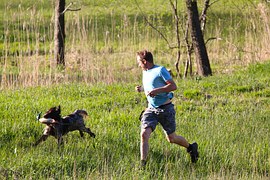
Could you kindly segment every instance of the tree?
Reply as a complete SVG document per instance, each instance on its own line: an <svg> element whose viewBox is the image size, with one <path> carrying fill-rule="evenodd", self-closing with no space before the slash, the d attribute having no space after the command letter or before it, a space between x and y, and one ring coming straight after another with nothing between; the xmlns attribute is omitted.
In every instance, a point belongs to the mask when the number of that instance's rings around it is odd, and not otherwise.
<svg viewBox="0 0 270 180"><path fill-rule="evenodd" d="M197 68L198 74L201 76L207 76L212 75L212 73L208 57L208 54L206 48L202 31L200 23L199 15L198 13L197 0L186 0L187 11L188 17L188 24L189 24L192 41L194 51L196 56Z"/></svg>
<svg viewBox="0 0 270 180"><path fill-rule="evenodd" d="M64 18L65 4L65 0L56 0L55 3L55 16L54 35L54 40L55 44L54 51L54 56L55 60L57 63L57 65L60 65L65 66L65 61L64 57L65 53L65 22Z"/></svg>
<svg viewBox="0 0 270 180"><path fill-rule="evenodd" d="M210 0L205 0L205 6L203 10L200 19L198 14L197 1L195 0L186 0L188 19L186 24L186 29L184 35L184 39L187 51L187 57L184 74L184 77L186 77L189 69L190 74L192 74L192 67L191 56L194 51L197 61L197 71L200 76L205 76L212 75L212 73L204 40L203 35L203 31L205 27L206 21L206 12L210 5ZM177 49L177 59L175 63L175 67L177 72L177 77L181 77L179 65L181 54L181 49L180 20L178 12L177 4L178 0L169 0L171 6L173 11L175 26L175 32L177 43L171 43L161 31L150 22L148 20L146 16L141 9L137 1L135 0L136 5L140 10L144 18L148 25L158 32L168 45L169 49ZM190 32L192 43L189 42L189 32ZM171 44L177 44L173 46ZM218 0L214 1L217 2ZM202 28L201 25L199 25L202 24Z"/></svg>
<svg viewBox="0 0 270 180"><path fill-rule="evenodd" d="M65 0L56 0L55 5L55 17L54 36L55 47L54 50L54 58L57 63L57 65L62 65L64 68L65 64L65 20L64 16L66 11L78 11L82 9L80 8L70 9L70 7L74 4L73 2L69 3L67 7L65 7Z"/></svg>

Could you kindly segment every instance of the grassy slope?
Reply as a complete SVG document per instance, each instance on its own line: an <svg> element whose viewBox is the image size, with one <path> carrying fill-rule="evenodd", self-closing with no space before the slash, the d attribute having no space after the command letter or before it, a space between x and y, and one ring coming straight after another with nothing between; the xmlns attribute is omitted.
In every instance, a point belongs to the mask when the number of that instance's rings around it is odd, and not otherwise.
<svg viewBox="0 0 270 180"><path fill-rule="evenodd" d="M145 172L138 171L139 159L139 122L137 118L145 103L144 96L133 91L135 84L123 84L86 86L82 84L59 85L54 87L39 87L0 92L0 124L1 128L0 135L0 177L11 176L20 176L24 178L43 179L50 177L57 179L107 179L113 177L117 179L177 179L181 178L186 179L203 178L207 179L228 178L256 179L262 177L269 177L270 162L269 133L270 100L269 77L270 62L265 64L250 66L247 70L232 74L193 80L182 80L177 83L179 88L175 93L175 103L177 111L177 132L184 136L190 141L195 141L199 142L201 158L196 165L192 165L189 158L184 149L167 143L159 126L153 135L150 142L149 166ZM62 104L62 114L65 115L77 108L86 109L90 115L86 123L97 135L96 140L87 136L82 141L78 133L74 132L65 137L66 143L65 147L58 151L54 138L52 138L35 148L30 145L41 135L43 125L35 121L35 115L40 111L45 112L49 107Z"/></svg>

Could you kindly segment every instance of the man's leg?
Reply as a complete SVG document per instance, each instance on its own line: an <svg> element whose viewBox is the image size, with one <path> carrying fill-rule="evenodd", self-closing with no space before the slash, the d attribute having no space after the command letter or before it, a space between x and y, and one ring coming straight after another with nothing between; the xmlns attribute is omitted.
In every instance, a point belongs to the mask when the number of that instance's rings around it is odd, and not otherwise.
<svg viewBox="0 0 270 180"><path fill-rule="evenodd" d="M187 148L189 147L189 143L188 142L184 137L176 135L175 131L174 133L170 133L172 134L166 136L168 141L171 143L174 143L184 147Z"/></svg>
<svg viewBox="0 0 270 180"><path fill-rule="evenodd" d="M170 143L174 143L184 147L186 148L188 153L190 154L192 163L196 163L198 159L199 155L198 150L198 144L196 142L192 144L189 144L185 138L181 136L176 135L175 133L171 133L170 135L167 135L167 139Z"/></svg>
<svg viewBox="0 0 270 180"><path fill-rule="evenodd" d="M150 127L145 129L142 128L141 131L141 139L140 146L141 160L143 167L146 163L146 161L149 149L149 145L148 143L150 136L152 132L152 130Z"/></svg>

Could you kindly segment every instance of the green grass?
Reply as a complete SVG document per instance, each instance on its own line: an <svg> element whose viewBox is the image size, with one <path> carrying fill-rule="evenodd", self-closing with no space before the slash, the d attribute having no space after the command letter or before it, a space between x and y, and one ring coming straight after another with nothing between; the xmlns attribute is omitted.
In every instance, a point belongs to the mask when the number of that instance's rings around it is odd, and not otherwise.
<svg viewBox="0 0 270 180"><path fill-rule="evenodd" d="M177 113L177 133L183 135L190 142L196 141L199 145L200 158L196 165L191 164L189 157L184 148L169 144L166 140L160 126L156 130L151 137L150 144L149 163L145 171L139 171L139 141L140 123L138 119L138 115L145 105L145 98L143 94L139 94L134 91L135 83L105 85L99 84L91 86L77 83L44 87L20 88L16 90L4 90L0 92L0 124L1 128L0 135L0 177L4 178L37 179L174 179L265 179L269 178L270 160L269 133L270 123L269 77L270 62L263 64L256 64L231 75L223 75L204 78L197 78L177 81L178 89L175 93L174 101ZM90 115L85 123L98 135L93 139L86 135L84 139L81 139L78 132L71 133L64 137L66 146L58 150L55 139L51 137L36 148L31 145L41 134L44 126L34 119L38 112L45 112L48 107L62 105L62 115L66 115L77 109L86 109Z"/></svg>
<svg viewBox="0 0 270 180"><path fill-rule="evenodd" d="M66 53L68 66L60 72L51 67L50 61L53 53L53 24L51 20L53 13L53 1L39 0L35 2L28 0L5 0L0 5L0 16L2 20L0 24L0 81L2 78L0 96L0 179L7 179L168 179L268 179L270 166L269 132L270 100L269 76L270 62L263 64L255 64L243 69L249 62L262 61L260 54L253 60L263 45L256 43L268 38L265 29L267 23L261 21L261 15L256 7L259 1L233 0L220 0L209 9L205 37L221 37L222 41L213 41L207 44L214 76L205 78L198 77L175 80L178 86L174 100L177 113L177 133L183 135L189 142L198 141L201 156L197 164L192 165L185 149L167 143L160 126L151 137L148 168L144 171L139 171L139 140L140 124L138 117L146 102L144 95L135 92L134 87L141 78L134 55L140 49L150 47L154 54L156 63L172 68L175 61L174 51L169 51L163 40L144 21L140 12L131 0L78 1L77 7L82 7L81 11L66 13L67 44ZM78 132L71 133L64 137L66 146L58 150L55 139L51 138L36 148L31 145L41 134L44 126L34 119L37 114L57 105L62 105L62 115L66 115L77 109L86 109L90 115L85 123L98 135L95 140L86 135L85 139L81 139ZM161 0L139 1L143 10L148 16L170 39L173 27L171 10L167 1ZM179 2L180 12L184 16L184 2ZM243 44L255 44L258 49L250 49ZM107 30L109 32L108 41L105 40ZM198 3L201 10L203 4L202 0ZM243 57L255 55L247 60ZM224 74L228 70L232 73ZM237 64L240 68L234 69Z"/></svg>

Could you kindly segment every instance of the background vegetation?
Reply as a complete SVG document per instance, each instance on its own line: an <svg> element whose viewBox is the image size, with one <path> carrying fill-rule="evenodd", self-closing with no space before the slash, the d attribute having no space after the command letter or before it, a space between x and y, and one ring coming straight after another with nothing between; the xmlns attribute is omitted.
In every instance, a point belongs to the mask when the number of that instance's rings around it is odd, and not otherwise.
<svg viewBox="0 0 270 180"><path fill-rule="evenodd" d="M133 82L139 79L133 74L138 74L140 70L136 67L135 58L135 52L142 49L149 49L154 53L156 62L166 66L174 71L174 63L176 59L175 50L171 50L159 34L145 23L142 12L146 15L149 21L158 27L173 44L175 42L172 12L168 2L163 0L155 1L137 1L142 11L137 8L135 1L77 1L71 8L82 8L81 11L70 12L65 13L66 21L66 61L67 67L61 71L56 68L53 59L53 23L54 19L53 15L54 9L53 1L38 0L34 2L15 0L9 1L5 0L1 5L1 16L2 21L0 29L1 34L0 43L1 50L0 55L1 88L26 86L47 85L62 82L84 82L88 84L99 82L109 83L120 82ZM243 66L268 59L269 53L268 43L270 38L270 26L269 3L262 1L246 1L220 0L212 5L209 10L205 34L205 39L213 37L218 39L207 42L207 47L212 68L214 74L231 72L236 67ZM179 13L182 20L182 28L184 31L186 22L185 3L181 1L179 5ZM183 65L186 60L184 42L180 66L183 71ZM200 11L203 5L203 0L198 1Z"/></svg>
<svg viewBox="0 0 270 180"><path fill-rule="evenodd" d="M206 78L202 78L194 76L184 80L175 79L178 86L174 100L177 113L177 131L191 142L195 141L199 143L201 157L197 164L191 164L188 155L183 148L168 144L160 127L156 130L151 139L149 163L145 171L139 170L139 139L140 123L137 117L146 104L144 95L134 92L134 88L141 80L141 70L137 66L135 59L135 52L145 48L153 52L157 63L172 69L176 55L174 51L169 49L163 39L144 22L142 14L131 0L78 1L72 7L82 7L81 11L66 13L66 56L67 68L57 69L53 60L53 1L38 0L34 1L24 0L4 0L0 5L0 81L1 85L0 98L0 178L41 179L216 179L268 179L270 167L269 130L269 98L270 94L269 83L270 72L269 53L270 27L269 4L264 1L234 0L220 0L209 8L205 38L215 37L219 39L206 43L214 76ZM75 131L64 138L66 142L64 148L58 150L55 140L50 138L35 149L32 145L41 134L44 126L35 120L36 114L42 110L43 114L48 108L60 104L65 116L77 109L86 109L90 115L85 123L97 134L96 140L87 136L82 140ZM150 20L174 42L172 14L168 2L163 0L140 0L139 5ZM185 12L184 1L179 3L183 26L185 21ZM199 0L199 9L203 7L203 0ZM183 53L181 61L183 65L186 58Z"/></svg>

